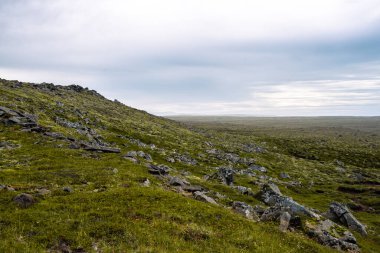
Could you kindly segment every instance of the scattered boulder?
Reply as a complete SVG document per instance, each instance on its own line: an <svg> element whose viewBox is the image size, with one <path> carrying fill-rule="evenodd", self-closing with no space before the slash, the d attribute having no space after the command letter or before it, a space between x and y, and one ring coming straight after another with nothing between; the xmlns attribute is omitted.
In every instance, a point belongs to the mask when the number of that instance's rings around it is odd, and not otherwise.
<svg viewBox="0 0 380 253"><path fill-rule="evenodd" d="M107 146L91 145L92 144L82 142L81 145L81 146L84 150L91 151L96 151L106 153L119 153L121 152L119 148L105 147Z"/></svg>
<svg viewBox="0 0 380 253"><path fill-rule="evenodd" d="M194 159L188 156L180 154L174 154L174 159L179 162L189 165L195 166L198 163L197 160Z"/></svg>
<svg viewBox="0 0 380 253"><path fill-rule="evenodd" d="M123 158L128 160L134 163L138 163L137 154L137 152L135 151L129 151L128 153L123 156Z"/></svg>
<svg viewBox="0 0 380 253"><path fill-rule="evenodd" d="M149 162L152 162L153 160L150 154L146 153L142 151L137 151L137 156L138 156L144 159Z"/></svg>
<svg viewBox="0 0 380 253"><path fill-rule="evenodd" d="M10 109L6 107L0 106L0 122L1 122L7 125L19 125L28 130L31 131L41 132L46 131L46 129L38 125L36 117L37 116Z"/></svg>
<svg viewBox="0 0 380 253"><path fill-rule="evenodd" d="M6 185L2 185L1 183L0 188L0 190L12 191L16 191L15 190L13 187Z"/></svg>
<svg viewBox="0 0 380 253"><path fill-rule="evenodd" d="M280 219L280 223L279 230L282 232L286 232L289 226L290 222L291 216L288 212L285 212L281 214Z"/></svg>
<svg viewBox="0 0 380 253"><path fill-rule="evenodd" d="M220 167L217 172L209 176L205 176L207 180L212 179L216 179L220 181L224 184L229 185L233 185L234 179L234 171L232 168Z"/></svg>
<svg viewBox="0 0 380 253"><path fill-rule="evenodd" d="M292 215L302 214L306 215L310 217L319 219L320 217L319 215L307 208L301 205L295 201L291 198L286 196L283 196L276 184L270 183L268 184L264 184L261 190L257 196L265 203L271 206L275 206L288 209L287 211Z"/></svg>
<svg viewBox="0 0 380 253"><path fill-rule="evenodd" d="M266 173L267 171L267 169L265 167L257 165L253 165L248 168L253 171L257 171L262 173Z"/></svg>
<svg viewBox="0 0 380 253"><path fill-rule="evenodd" d="M236 201L235 200L232 204L232 209L238 213L242 214L243 215L247 218L249 219L258 221L259 219L259 217L256 211L253 207L249 205L244 202Z"/></svg>
<svg viewBox="0 0 380 253"><path fill-rule="evenodd" d="M33 196L29 194L25 193L22 193L14 197L13 201L21 207L24 208L30 207L32 205L36 202Z"/></svg>
<svg viewBox="0 0 380 253"><path fill-rule="evenodd" d="M199 191L197 191L193 193L194 198L197 200L213 204L218 205L216 201L212 198L208 196L203 192Z"/></svg>
<svg viewBox="0 0 380 253"><path fill-rule="evenodd" d="M189 185L189 183L185 180L178 177L172 177L169 182L169 185L176 186L182 186Z"/></svg>
<svg viewBox="0 0 380 253"><path fill-rule="evenodd" d="M224 159L234 164L238 163L240 161L240 157L236 154L232 153L227 153L224 155Z"/></svg>
<svg viewBox="0 0 380 253"><path fill-rule="evenodd" d="M205 190L202 186L196 185L186 185L182 187L183 190L189 192L197 192L197 191L201 192Z"/></svg>
<svg viewBox="0 0 380 253"><path fill-rule="evenodd" d="M280 178L285 179L290 178L290 177L287 173L283 172L280 173Z"/></svg>
<svg viewBox="0 0 380 253"><path fill-rule="evenodd" d="M250 177L256 177L257 174L251 170L249 169L244 169L242 170L238 170L237 169L236 174L241 175L246 175Z"/></svg>
<svg viewBox="0 0 380 253"><path fill-rule="evenodd" d="M141 185L144 187L149 187L151 183L149 179L145 178L147 179L144 179Z"/></svg>
<svg viewBox="0 0 380 253"><path fill-rule="evenodd" d="M253 196L254 194L252 190L250 190L252 189L247 187L241 186L234 186L232 187L241 193L241 194L245 195L249 195Z"/></svg>
<svg viewBox="0 0 380 253"><path fill-rule="evenodd" d="M360 252L359 246L357 244L356 239L350 232L346 231L342 228L330 220L321 220L316 224L313 222L306 222L305 227L306 232L310 237L314 238L323 245L339 250L347 251L352 252L356 252L354 253Z"/></svg>
<svg viewBox="0 0 380 253"><path fill-rule="evenodd" d="M249 143L251 144L247 144L243 145L243 151L250 153L264 153L266 151L265 148L259 146L255 144Z"/></svg>
<svg viewBox="0 0 380 253"><path fill-rule="evenodd" d="M13 142L5 141L1 141L0 144L0 149L14 149L20 147L20 145L12 143Z"/></svg>
<svg viewBox="0 0 380 253"><path fill-rule="evenodd" d="M260 218L261 221L274 221L278 220L283 213L288 211L289 209L289 208L282 206L278 205L274 205L276 206L272 206L266 209L265 209Z"/></svg>
<svg viewBox="0 0 380 253"><path fill-rule="evenodd" d="M325 215L329 218L335 221L339 222L350 229L358 232L362 235L366 237L367 233L365 226L356 219L346 206L342 204L337 202L334 202L330 204L329 212Z"/></svg>
<svg viewBox="0 0 380 253"><path fill-rule="evenodd" d="M66 138L63 134L55 132L45 132L44 135L55 139L65 140Z"/></svg>
<svg viewBox="0 0 380 253"><path fill-rule="evenodd" d="M175 159L171 157L167 157L166 160L166 161L171 163L175 163Z"/></svg>
<svg viewBox="0 0 380 253"><path fill-rule="evenodd" d="M148 167L148 172L151 174L164 176L168 175L170 170L171 170L168 166L164 165L157 165L149 164Z"/></svg>
<svg viewBox="0 0 380 253"><path fill-rule="evenodd" d="M37 189L36 192L37 196L42 196L40 197L46 196L51 194L51 191L45 188L40 188L42 189Z"/></svg>
<svg viewBox="0 0 380 253"><path fill-rule="evenodd" d="M65 188L64 186L62 190L65 192L70 193L74 192L73 191L73 189L71 187L67 186L65 186Z"/></svg>

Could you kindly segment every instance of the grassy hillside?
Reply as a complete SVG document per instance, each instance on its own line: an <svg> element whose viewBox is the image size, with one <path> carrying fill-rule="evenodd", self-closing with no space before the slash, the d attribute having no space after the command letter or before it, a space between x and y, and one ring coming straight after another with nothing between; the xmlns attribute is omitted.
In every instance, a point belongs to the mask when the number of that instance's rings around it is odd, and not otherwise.
<svg viewBox="0 0 380 253"><path fill-rule="evenodd" d="M379 235L379 138L375 132L347 129L337 129L324 126L317 131L309 127L300 129L265 126L256 127L250 124L236 124L213 122L185 124L155 116L106 99L97 93L78 86L55 86L51 84L38 85L0 79L0 106L32 115L44 130L27 130L16 124L0 124L0 237L0 252L335 252L330 248L322 246L305 234L302 228L284 233L279 231L277 222L257 222L247 219L230 208L233 201L242 201L251 205L265 206L256 196L240 194L236 189L215 180L206 180L205 176L214 173L217 166L235 166L237 171L245 169L243 162L232 163L230 158L218 158L210 154L211 148L249 160L254 158L256 166L264 166L267 170L265 177L241 175L235 175L235 185L249 187L256 194L260 189L259 181L275 177L282 192L297 201L312 208L327 211L330 201L339 201L349 204L357 218L367 225L368 237L354 233L363 252L379 252ZM170 183L168 177L152 175L149 171L152 165L165 165L170 167L170 176L178 176L193 186L201 186L219 205L202 202L194 198L192 194ZM33 204L25 208L14 201L21 192L33 196ZM86 149L88 145L111 148L117 152L108 153ZM152 157L138 157L124 156L131 151L142 151ZM255 152L246 149L246 144L262 148L266 152ZM279 172L287 172L291 178L280 179ZM345 172L336 169L339 160ZM60 137L52 137L52 133L59 133Z"/></svg>

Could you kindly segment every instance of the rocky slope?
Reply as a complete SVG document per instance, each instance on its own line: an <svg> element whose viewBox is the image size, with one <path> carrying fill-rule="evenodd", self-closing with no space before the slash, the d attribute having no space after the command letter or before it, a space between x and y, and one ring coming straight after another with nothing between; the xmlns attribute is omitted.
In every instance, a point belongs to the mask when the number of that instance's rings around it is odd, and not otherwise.
<svg viewBox="0 0 380 253"><path fill-rule="evenodd" d="M98 93L76 85L62 86L44 83L34 84L0 79L0 214L1 237L0 251L9 252L173 252L328 252L336 250L355 252L364 251L377 252L376 222L368 229L340 199L336 198L320 210L308 205L309 201L301 198L293 199L289 189L304 188L305 183L289 174L285 167L279 174L271 165L271 156L276 155L276 160L281 160L280 153L273 152L273 147L257 138L247 138L241 141L225 138L223 131L214 132L190 127L128 107L117 101L107 100ZM378 184L378 174L374 173L369 175L375 188ZM368 213L378 214L372 206ZM288 155L284 160L293 158Z"/></svg>

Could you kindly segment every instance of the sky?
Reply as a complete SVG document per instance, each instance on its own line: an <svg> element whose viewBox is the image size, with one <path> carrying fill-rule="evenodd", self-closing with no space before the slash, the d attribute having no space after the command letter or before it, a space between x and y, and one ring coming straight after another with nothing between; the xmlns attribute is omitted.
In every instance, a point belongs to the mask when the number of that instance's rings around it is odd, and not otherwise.
<svg viewBox="0 0 380 253"><path fill-rule="evenodd" d="M208 0L74 0L0 0L0 78L32 82L50 82L63 85L76 84L96 90L110 99L117 99L125 104L158 115L237 115L272 116L380 116L380 0Z"/></svg>

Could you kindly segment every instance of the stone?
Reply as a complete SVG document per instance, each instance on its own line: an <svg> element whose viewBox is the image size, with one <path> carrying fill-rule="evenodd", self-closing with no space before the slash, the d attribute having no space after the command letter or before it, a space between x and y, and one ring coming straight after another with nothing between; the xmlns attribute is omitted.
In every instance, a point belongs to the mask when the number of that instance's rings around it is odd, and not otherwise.
<svg viewBox="0 0 380 253"><path fill-rule="evenodd" d="M146 153L142 151L137 151L137 156L141 157L142 158L143 158L149 162L153 161L153 160L150 154Z"/></svg>
<svg viewBox="0 0 380 253"><path fill-rule="evenodd" d="M116 148L100 146L93 146L89 144L82 144L84 150L91 151L97 151L105 153L119 153L121 152L120 149Z"/></svg>
<svg viewBox="0 0 380 253"><path fill-rule="evenodd" d="M240 157L237 155L232 153L229 153L225 154L225 159L230 162L235 164L239 162L240 161Z"/></svg>
<svg viewBox="0 0 380 253"><path fill-rule="evenodd" d="M64 134L53 132L45 132L44 135L50 137L54 138L55 139L59 139L63 140L67 138L63 135Z"/></svg>
<svg viewBox="0 0 380 253"><path fill-rule="evenodd" d="M14 197L13 201L21 207L23 208L27 208L34 204L36 202L33 196L29 194L25 193L22 193Z"/></svg>
<svg viewBox="0 0 380 253"><path fill-rule="evenodd" d="M124 156L123 158L130 161L134 163L138 163L138 159L134 157L128 157Z"/></svg>
<svg viewBox="0 0 380 253"><path fill-rule="evenodd" d="M151 183L149 179L148 180L147 178L143 180L142 185L144 187L149 187Z"/></svg>
<svg viewBox="0 0 380 253"><path fill-rule="evenodd" d="M257 171L262 173L266 173L267 171L267 169L265 167L257 165L252 165L254 166L250 166L249 169L253 171Z"/></svg>
<svg viewBox="0 0 380 253"><path fill-rule="evenodd" d="M197 191L193 193L194 198L197 200L213 204L218 205L216 201L212 198L206 195L204 194L206 193L199 191Z"/></svg>
<svg viewBox="0 0 380 253"><path fill-rule="evenodd" d="M43 188L39 189L37 189L37 192L36 190L38 196L46 196L51 194L51 191L47 189Z"/></svg>
<svg viewBox="0 0 380 253"><path fill-rule="evenodd" d="M189 185L189 183L185 180L178 177L172 177L169 182L169 185L176 186L182 186Z"/></svg>
<svg viewBox="0 0 380 253"><path fill-rule="evenodd" d="M232 204L232 209L238 213L242 214L244 216L249 219L258 221L259 219L258 215L253 207L249 205L244 202L236 201L235 200Z"/></svg>
<svg viewBox="0 0 380 253"><path fill-rule="evenodd" d="M365 226L357 220L354 216L345 205L342 204L337 202L334 202L330 204L329 212L326 215L327 217L339 222L350 229L358 232L362 235L366 237L367 233Z"/></svg>
<svg viewBox="0 0 380 253"><path fill-rule="evenodd" d="M35 127L43 129L46 129L37 125L36 118L34 115L23 113L19 111L13 110L12 109L0 106L0 122L2 122L6 124L7 125L14 125L14 124L22 126L22 127L30 129Z"/></svg>
<svg viewBox="0 0 380 253"><path fill-rule="evenodd" d="M167 157L166 160L166 161L171 163L175 163L175 159L171 157Z"/></svg>
<svg viewBox="0 0 380 253"><path fill-rule="evenodd" d="M202 186L196 185L186 185L182 187L183 190L189 192L193 192L200 191L200 192L205 190Z"/></svg>
<svg viewBox="0 0 380 253"><path fill-rule="evenodd" d="M20 145L12 143L13 142L5 141L1 141L0 144L0 149L14 149L20 147Z"/></svg>
<svg viewBox="0 0 380 253"><path fill-rule="evenodd" d="M241 193L241 194L245 195L249 195L253 196L254 194L252 190L250 190L252 189L247 187L241 186L234 186L232 187Z"/></svg>
<svg viewBox="0 0 380 253"><path fill-rule="evenodd" d="M283 172L280 173L280 178L285 179L290 178L290 177L287 173Z"/></svg>
<svg viewBox="0 0 380 253"><path fill-rule="evenodd" d="M292 215L296 215L303 214L313 218L319 219L320 215L317 214L309 209L298 203L291 198L286 196L283 196L276 184L270 183L269 184L265 184L263 185L261 190L258 195L258 196L262 201L268 205L283 208L288 210L285 211L287 211Z"/></svg>
<svg viewBox="0 0 380 253"><path fill-rule="evenodd" d="M276 205L277 206L272 206L264 210L264 211L261 215L260 220L263 221L273 221L278 220L282 213L287 212L288 210L288 208L282 206Z"/></svg>
<svg viewBox="0 0 380 253"><path fill-rule="evenodd" d="M291 217L291 215L287 212L285 212L281 214L280 219L280 223L279 230L282 232L286 232L289 226L290 221Z"/></svg>
<svg viewBox="0 0 380 253"><path fill-rule="evenodd" d="M217 172L207 177L207 179L217 179L223 183L223 184L230 185L230 186L233 185L234 179L234 171L232 168L220 167Z"/></svg>
<svg viewBox="0 0 380 253"><path fill-rule="evenodd" d="M164 175L162 176L168 175L170 170L171 170L168 166L164 165L158 165L148 164L148 171L150 174L159 175Z"/></svg>
<svg viewBox="0 0 380 253"><path fill-rule="evenodd" d="M65 192L70 193L74 192L73 191L73 189L71 187L67 186L65 186L65 188L64 186L62 190Z"/></svg>
<svg viewBox="0 0 380 253"><path fill-rule="evenodd" d="M356 252L354 253L360 252L360 249L356 242L356 239L350 232L346 231L338 225L328 219L326 220L321 220L316 224L308 222L305 223L305 229L307 233L310 237L314 238L321 244L338 250L342 250L352 252ZM345 231L342 233L341 231Z"/></svg>

